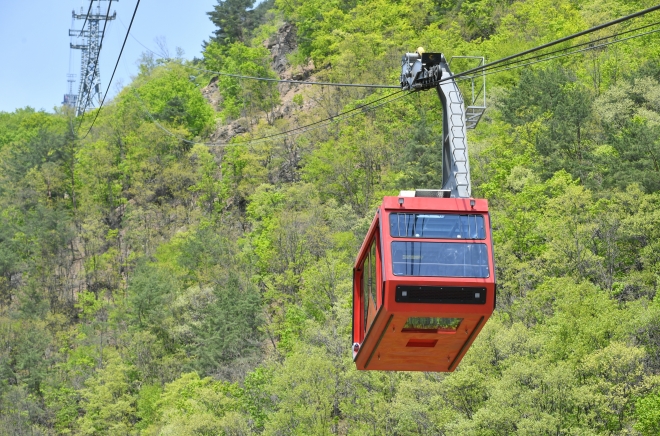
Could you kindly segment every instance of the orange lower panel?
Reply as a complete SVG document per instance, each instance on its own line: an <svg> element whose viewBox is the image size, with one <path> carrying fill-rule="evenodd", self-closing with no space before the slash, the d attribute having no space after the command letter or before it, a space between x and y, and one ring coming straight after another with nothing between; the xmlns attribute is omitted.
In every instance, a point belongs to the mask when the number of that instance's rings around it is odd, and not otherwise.
<svg viewBox="0 0 660 436"><path fill-rule="evenodd" d="M392 314L381 310L377 315L355 359L357 369L366 370L430 371L439 372L450 372L454 370L474 340L486 321L486 317L479 315L464 316L462 321L455 332L443 332L433 333L400 331L408 318L408 314Z"/></svg>

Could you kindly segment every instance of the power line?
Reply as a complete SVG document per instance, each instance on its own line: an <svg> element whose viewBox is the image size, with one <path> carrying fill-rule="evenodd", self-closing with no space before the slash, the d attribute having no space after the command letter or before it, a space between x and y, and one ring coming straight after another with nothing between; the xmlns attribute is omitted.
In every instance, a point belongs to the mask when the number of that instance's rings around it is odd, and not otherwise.
<svg viewBox="0 0 660 436"><path fill-rule="evenodd" d="M135 41L149 52L155 55L160 56L163 58L168 58L164 53L160 53L160 54L155 52L148 47L142 43L132 34L130 34L131 38L133 38ZM126 30L127 28L125 24L121 18L119 18L119 20L122 25Z"/></svg>
<svg viewBox="0 0 660 436"><path fill-rule="evenodd" d="M585 48L580 50L576 50L556 56L542 59L531 62L525 63L515 66L506 67L512 64L504 64L502 69L497 69L486 74L486 75L498 73L505 71L555 59L561 57L567 56L596 49L614 44L619 43L635 38L643 36L660 31L660 29L654 29L654 30L622 39L609 42ZM240 141L224 144L222 145L231 145L245 143L251 143L254 141L259 141L266 140L272 137L283 135L302 129L306 129L303 131L312 130L305 128L333 120L332 117L305 126L276 134L252 140ZM379 105L369 108L370 111L403 97L393 99L389 100ZM367 106L383 99L379 99L375 101L362 106ZM643 26L635 30L649 27L651 26ZM339 116L352 111L353 110L337 115ZM395 94L394 93L384 97L386 98ZM623 32L620 34L629 33L631 32ZM575 46L576 47L582 46L582 44ZM608 39L606 38L602 38L598 40Z"/></svg>
<svg viewBox="0 0 660 436"><path fill-rule="evenodd" d="M402 95L383 102L377 105L372 106L371 104L376 102L369 103L361 112L355 112L337 119L337 117L324 119L323 124L314 125L314 123L272 136L284 135L287 136L295 136L318 128L325 127L335 122L341 122L347 119L365 112L374 110L382 106L409 96L417 91L405 93ZM223 145L230 145L241 144L241 142L224 143ZM263 142L268 139L263 138L259 138L254 142ZM255 143L248 140L246 143ZM394 93L390 95L397 94Z"/></svg>
<svg viewBox="0 0 660 436"><path fill-rule="evenodd" d="M258 138L254 140L238 141L232 142L230 145L246 143L256 141L262 141L274 138L275 137L285 135L303 129L318 125L325 122L331 122L338 118L345 119L344 115L354 112L372 105L373 104L405 91L399 89L399 90L377 99L371 102L363 104L334 116L296 128L270 135ZM394 101L393 99L387 102Z"/></svg>
<svg viewBox="0 0 660 436"><path fill-rule="evenodd" d="M395 92L386 96L334 116L312 123L282 132L254 139L250 139L243 141L236 141L229 143L200 143L209 146L245 145L262 142L280 136L287 136L296 132L303 133L316 128L325 126L335 121L342 121L351 116L343 116L360 109L371 106L366 110L372 110L411 94L407 93L403 96L392 99L375 106L370 105L399 93ZM612 45L660 31L660 29L654 29L654 30L631 36L626 38L584 48L584 49L567 52L559 55L536 60L532 62L525 62L539 57L527 58L520 61L525 63L512 62L493 69L484 75L496 74L501 72L555 59ZM197 142L187 140L179 137L168 130L154 119L152 115L147 111L151 119L164 131L168 134L188 143L193 144ZM596 41L607 39L635 31L652 26L652 24L628 31L597 39ZM579 44L572 47L545 54L543 56L582 46L585 44ZM465 72L452 77L460 78ZM490 64L500 63L497 61Z"/></svg>
<svg viewBox="0 0 660 436"><path fill-rule="evenodd" d="M296 84L329 86L344 87L376 88L379 89L399 89L401 86L374 84L357 84L345 83L309 81L303 81L283 79L279 79L242 75L209 70L196 67L187 64L186 67L203 72L242 79L262 81L271 82Z"/></svg>
<svg viewBox="0 0 660 436"><path fill-rule="evenodd" d="M335 121L342 121L358 114L357 110L364 109L365 111L371 110L404 97L412 93L407 93L403 96L398 97L387 101L376 106L371 105L405 91L400 90L389 94L385 96L330 117L302 126L285 131L248 140L223 143L207 143L188 140L177 135L170 131L157 121L148 110L145 103L140 97L136 90L132 90L140 102L145 112L158 127L169 135L189 144L200 144L210 146L247 145L267 141L279 136L288 136L300 130L300 134L316 128L323 127Z"/></svg>
<svg viewBox="0 0 660 436"><path fill-rule="evenodd" d="M614 33L600 38L553 51L522 59L513 62L509 62L504 65L498 65L486 68L480 70L477 74L494 70L500 71L499 68L522 63L526 63L523 65L530 65L537 62L527 63L529 61L549 56L554 54L568 51L576 48L594 44L600 41L606 40L655 26L660 25L660 21L646 25L642 26L622 32ZM576 51L569 53L570 54L578 53L583 51L587 51L591 49L599 48L610 44L600 44L584 50ZM632 37L643 36L649 33L643 33ZM619 43L633 37L620 40L617 40ZM557 56L547 59L554 59L561 56ZM461 73L462 76L465 73ZM476 75L471 77L477 77Z"/></svg>
<svg viewBox="0 0 660 436"><path fill-rule="evenodd" d="M538 63L553 60L559 58L592 50L627 41L628 40L652 34L660 31L660 28L643 33L618 40L616 40L578 50L576 50L547 58L540 59L532 62L529 62L507 68L508 64L502 66L484 74L489 75L499 73L513 69L535 64Z"/></svg>
<svg viewBox="0 0 660 436"><path fill-rule="evenodd" d="M501 68L491 68L495 71L491 71L485 74L488 75L498 73L513 69L551 60L561 57L567 56L612 45L660 31L660 29L654 29L654 30L631 36L626 38L588 47L580 50L575 50L552 57L547 57L532 62L528 62L513 66L513 65L519 62L514 62L502 65ZM301 129L331 120L330 118L295 129L261 138L257 140L265 140L271 137L282 135ZM642 26L636 29L611 35L607 37L597 39L596 41L608 39L656 25L660 23L656 23L650 25ZM583 46L585 44L579 44L572 47L545 54L543 56ZM514 59L519 56L524 56L528 51L508 57L510 59ZM232 142L231 144L251 143L251 140ZM464 72L453 76L453 78L459 78L467 73ZM501 63L501 60L487 64L492 66ZM521 62L528 61L537 57L523 59ZM591 31L599 30L602 26L597 26ZM379 107L396 99L393 99L377 106ZM380 99L368 104L372 104L380 100ZM632 18L639 15L633 14ZM591 45L594 41L589 42ZM449 78L443 80L449 80Z"/></svg>
<svg viewBox="0 0 660 436"><path fill-rule="evenodd" d="M498 65L504 62L515 59L576 38L649 13L660 9L660 5L646 9L591 28L553 41L542 45L501 59L485 65L468 70L456 75L452 76L455 79L473 73L480 73L491 70ZM269 78L236 74L218 71L210 70L189 65L184 66L188 68L203 72L242 79L281 83L346 87L378 88L385 89L397 89L401 86L374 84L356 84L329 82L316 82ZM508 65L523 62L549 55L596 42L647 28L660 23L655 23L605 37L563 49L529 58L519 60L515 62L505 64ZM138 39L131 35L139 44L153 54L158 56L162 56L141 43ZM169 61L173 59L165 57L164 60ZM439 81L450 80L448 78Z"/></svg>
<svg viewBox="0 0 660 436"><path fill-rule="evenodd" d="M90 4L84 21L82 26L81 29L79 36L80 37L83 35L84 29L90 14L91 10L94 0L90 0ZM82 5L81 7L81 13L82 11Z"/></svg>
<svg viewBox="0 0 660 436"><path fill-rule="evenodd" d="M475 72L479 72L483 70L519 57L539 51L544 49L594 32L634 18L636 18L660 9L660 4L637 12L596 26L589 29L566 36L550 42L498 60L485 65L468 70L453 76L450 78L454 78L471 74ZM441 79L440 82L449 80L449 78Z"/></svg>
<svg viewBox="0 0 660 436"><path fill-rule="evenodd" d="M129 26L128 30L125 37L111 77L107 87L100 105L94 119L85 135L82 139L85 139L88 135L93 127L100 113L103 106L105 100L107 96L115 74L118 66L128 38L129 33L134 21L140 2L140 0L137 1Z"/></svg>
<svg viewBox="0 0 660 436"><path fill-rule="evenodd" d="M512 60L543 49L596 31L640 16L654 11L660 9L660 5L590 28L584 31L573 34L542 45L501 59L490 63L440 80L438 83L452 79L458 79L474 72L479 72L491 70L488 74L493 74L533 64L587 51L625 41L659 31L659 29L598 45L585 48L585 49L564 53L560 55L548 58L547 55L559 52L582 46L583 44L578 45L539 56L528 58L515 62L506 63L498 68L492 68L507 61ZM348 117L343 116L376 103L403 91L398 91L334 116L307 125L270 135L254 139L221 144L213 143L207 143L204 145L215 146L246 144L261 142L280 136L285 136L298 131L304 132L330 123L336 120L342 120ZM264 80L278 82L288 82L283 80L237 75L226 73L221 73L233 77L257 80ZM170 135L188 143L197 143L179 137L168 130L154 119L150 112L147 111L148 115L161 129ZM597 39L597 41L614 37L652 26L648 25L633 30L612 35L608 37ZM532 62L523 63L516 66L511 66L525 61L545 56L545 58ZM395 98L368 109L366 110L372 110L399 98ZM321 84L321 82L287 81L289 82L311 84ZM130 24L124 42L124 46L129 34L133 22L133 18ZM329 85L342 85L361 86L356 84L337 84L326 82ZM213 71L190 67L191 68L207 72L218 73ZM148 50L154 54L159 55L157 54L143 45ZM393 86L386 86L389 88L400 88ZM91 131L91 125L90 128L85 136ZM380 85L369 85L376 87Z"/></svg>

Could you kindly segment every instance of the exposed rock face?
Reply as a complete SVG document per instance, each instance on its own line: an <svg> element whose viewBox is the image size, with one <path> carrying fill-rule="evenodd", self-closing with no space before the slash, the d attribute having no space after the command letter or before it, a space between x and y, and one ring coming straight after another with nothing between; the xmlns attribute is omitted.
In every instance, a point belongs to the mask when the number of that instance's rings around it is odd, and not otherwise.
<svg viewBox="0 0 660 436"><path fill-rule="evenodd" d="M293 24L287 23L278 29L277 34L264 43L271 53L271 65L281 79L304 80L310 77L314 69L314 64L310 61L306 66L298 66L292 69L286 55L288 55L297 49L297 40L296 42L297 29ZM280 93L284 94L287 92L280 89ZM287 86L291 86L286 84L280 84Z"/></svg>
<svg viewBox="0 0 660 436"><path fill-rule="evenodd" d="M265 43L267 48L271 51L272 60L271 65L281 79L294 80L310 80L314 69L314 65L311 59L307 65L292 67L289 62L287 55L293 52L297 49L297 28L292 24L286 22L270 40ZM293 97L297 94L304 90L307 86L303 85L284 83L279 83L278 88L281 99L281 104L274 111L274 118L292 117L295 111L310 107L311 101L306 101L302 107L293 102Z"/></svg>
<svg viewBox="0 0 660 436"><path fill-rule="evenodd" d="M296 29L294 25L286 22L278 31L277 34L269 39L266 43L266 47L270 50L272 57L272 67L282 79L283 75L289 67L289 63L286 56L291 53L297 48L296 35Z"/></svg>
<svg viewBox="0 0 660 436"><path fill-rule="evenodd" d="M241 119L232 122L226 125L219 125L214 133L209 138L212 143L216 143L221 144L226 143L230 140L235 136L247 132L248 130L245 126L245 120Z"/></svg>
<svg viewBox="0 0 660 436"><path fill-rule="evenodd" d="M214 76L206 87L202 88L201 92L203 96L211 105L216 111L219 110L219 105L222 101L222 97L219 92L218 83L218 77Z"/></svg>
<svg viewBox="0 0 660 436"><path fill-rule="evenodd" d="M271 52L271 66L281 79L296 80L313 80L312 74L314 70L314 65L311 59L307 65L292 67L289 62L287 56L298 48L296 39L297 33L296 27L290 23L286 23L278 29L277 33L263 44ZM305 99L302 106L293 102L293 97L308 87L303 85L284 83L278 83L278 90L280 94L281 104L273 110L272 117L276 119L293 116L296 111L310 109L314 104L313 100ZM225 143L235 136L248 131L246 127L248 121L240 119L225 125L219 123L217 128L210 138L211 142L218 143ZM218 84L218 76L212 78L209 84L201 90L202 94L217 111L222 103L222 96L219 91Z"/></svg>

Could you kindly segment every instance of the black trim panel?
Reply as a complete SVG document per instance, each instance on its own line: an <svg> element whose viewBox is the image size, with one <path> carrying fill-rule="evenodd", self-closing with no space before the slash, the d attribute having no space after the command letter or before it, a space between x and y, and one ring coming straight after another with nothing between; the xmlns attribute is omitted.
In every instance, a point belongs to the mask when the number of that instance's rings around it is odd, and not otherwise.
<svg viewBox="0 0 660 436"><path fill-rule="evenodd" d="M427 303L450 304L485 304L486 300L486 287L454 287L422 286L406 286L400 285L396 287L395 302L412 303Z"/></svg>

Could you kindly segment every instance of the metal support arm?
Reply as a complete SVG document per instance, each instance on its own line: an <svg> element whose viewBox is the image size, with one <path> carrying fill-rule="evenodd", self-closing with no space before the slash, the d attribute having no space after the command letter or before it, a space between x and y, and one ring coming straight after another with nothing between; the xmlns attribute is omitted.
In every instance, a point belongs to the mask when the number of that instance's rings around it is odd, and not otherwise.
<svg viewBox="0 0 660 436"><path fill-rule="evenodd" d="M451 198L471 198L470 174L466 135L466 118L463 97L451 72L444 56L440 53L418 53L407 53L402 60L402 72L400 81L403 90L426 90L436 88L441 101L443 110L443 178L442 189L451 191Z"/></svg>

